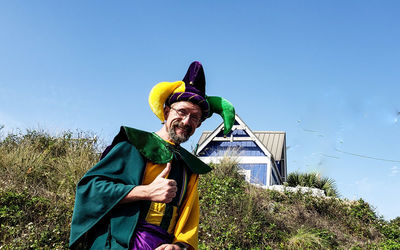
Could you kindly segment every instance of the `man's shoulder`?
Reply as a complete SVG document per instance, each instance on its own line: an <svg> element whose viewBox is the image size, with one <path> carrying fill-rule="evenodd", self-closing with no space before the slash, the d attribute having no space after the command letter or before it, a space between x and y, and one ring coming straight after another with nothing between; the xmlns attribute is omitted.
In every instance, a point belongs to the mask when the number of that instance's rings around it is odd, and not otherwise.
<svg viewBox="0 0 400 250"><path fill-rule="evenodd" d="M155 163L160 164L166 163L172 160L173 154L169 147L168 143L161 139L154 133L149 132L125 126L121 126L119 133L115 137L113 141L111 146L113 147L121 142L127 142L134 146L142 155L145 158L150 161Z"/></svg>
<svg viewBox="0 0 400 250"><path fill-rule="evenodd" d="M190 169L193 173L200 174L204 174L212 170L210 167L188 151L182 147L178 146L173 146L164 140L154 133L152 133L145 131L125 126L121 126L120 132L118 134L114 139L112 145L113 146L121 142L127 142L134 146L140 153L144 158L154 163L159 164L163 164L169 162L173 159L173 154L178 154L180 157Z"/></svg>

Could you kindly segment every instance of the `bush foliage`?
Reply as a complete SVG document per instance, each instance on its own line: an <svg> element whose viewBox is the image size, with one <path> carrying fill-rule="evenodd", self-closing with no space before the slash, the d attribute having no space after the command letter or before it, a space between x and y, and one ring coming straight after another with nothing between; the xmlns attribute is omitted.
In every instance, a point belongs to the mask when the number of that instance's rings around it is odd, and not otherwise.
<svg viewBox="0 0 400 250"><path fill-rule="evenodd" d="M237 165L233 159L225 158L221 163L213 165L214 171L201 177L199 187L201 215L199 230L200 249L400 249L400 217L388 222L377 216L373 208L363 200L353 201L335 198L316 198L307 194L271 191L258 188L245 182L237 170ZM30 130L25 133L10 134L0 140L0 236L0 249L66 249L68 244L70 221L72 214L75 188L78 181L88 169L98 161L99 155L98 151L99 145L95 135L79 132L65 132L55 137L43 131Z"/></svg>
<svg viewBox="0 0 400 250"><path fill-rule="evenodd" d="M68 227L72 213L71 207L67 206L62 202L53 202L45 198L32 196L26 192L20 193L9 191L0 191L0 215L1 225L0 236L1 242L12 249L64 249L68 247L67 242L69 231Z"/></svg>
<svg viewBox="0 0 400 250"><path fill-rule="evenodd" d="M325 195L332 197L337 197L338 193L335 182L334 180L327 177L321 177L319 173L313 172L309 173L305 173L293 172L295 173L290 173L287 177L287 182L288 186L294 187L299 186L316 188L320 189L324 191Z"/></svg>
<svg viewBox="0 0 400 250"><path fill-rule="evenodd" d="M200 240L202 248L207 249L343 249L375 249L379 248L392 249L398 249L400 242L398 235L400 233L399 218L391 222L387 222L378 217L372 207L363 200L351 201L343 199L314 197L308 194L286 192L282 193L271 190L266 190L250 185L238 174L236 163L226 159L219 164L214 166L214 171L210 174L202 176L199 188L201 209Z"/></svg>

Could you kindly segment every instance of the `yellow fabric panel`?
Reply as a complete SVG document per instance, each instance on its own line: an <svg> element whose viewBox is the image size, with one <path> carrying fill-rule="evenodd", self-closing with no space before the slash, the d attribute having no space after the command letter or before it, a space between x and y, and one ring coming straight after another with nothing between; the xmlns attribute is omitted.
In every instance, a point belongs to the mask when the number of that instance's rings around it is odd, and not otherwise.
<svg viewBox="0 0 400 250"><path fill-rule="evenodd" d="M147 162L143 178L142 183L143 185L147 185L154 181L154 180L162 171L166 166L166 164L155 164L151 162Z"/></svg>
<svg viewBox="0 0 400 250"><path fill-rule="evenodd" d="M198 235L199 213L199 197L197 188L199 175L193 174L190 179L188 186L187 193L187 197L185 201L182 205L180 212L180 216L177 222L175 227L174 238L173 242L182 242L186 243L190 245L190 249L198 249Z"/></svg>
<svg viewBox="0 0 400 250"><path fill-rule="evenodd" d="M168 233L172 234L174 232L175 226L178 216L178 208L177 206L173 206L173 212L172 219L171 219L169 227L167 231L168 231Z"/></svg>
<svg viewBox="0 0 400 250"><path fill-rule="evenodd" d="M164 203L152 202L150 206L149 210L145 219L148 223L155 225L160 226L162 220L164 215L165 211L166 204Z"/></svg>
<svg viewBox="0 0 400 250"><path fill-rule="evenodd" d="M145 219L148 223L155 225L160 226L163 217L165 212L165 208L166 204L164 203L151 202L151 204ZM147 162L146 167L144 174L142 183L143 185L147 185L154 181L154 180L162 171L165 168L166 164L155 164L151 162Z"/></svg>

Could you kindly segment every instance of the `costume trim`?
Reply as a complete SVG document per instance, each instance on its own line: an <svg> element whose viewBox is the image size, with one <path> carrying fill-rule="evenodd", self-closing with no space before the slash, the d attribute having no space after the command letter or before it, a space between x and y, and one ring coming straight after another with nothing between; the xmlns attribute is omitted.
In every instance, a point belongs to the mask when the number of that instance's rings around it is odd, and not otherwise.
<svg viewBox="0 0 400 250"><path fill-rule="evenodd" d="M161 164L167 163L171 161L174 153L178 154L193 173L199 174L203 174L207 173L212 170L209 166L182 147L178 145L172 145L165 141L156 134L124 126L122 126L118 135L113 139L112 147L118 143L122 141L127 141L133 145L145 158L154 163Z"/></svg>

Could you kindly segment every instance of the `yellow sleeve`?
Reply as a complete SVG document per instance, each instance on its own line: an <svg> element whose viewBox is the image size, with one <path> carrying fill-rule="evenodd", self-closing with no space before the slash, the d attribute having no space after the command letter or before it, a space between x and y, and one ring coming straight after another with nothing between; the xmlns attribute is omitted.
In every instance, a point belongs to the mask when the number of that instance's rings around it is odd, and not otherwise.
<svg viewBox="0 0 400 250"><path fill-rule="evenodd" d="M193 174L190 178L188 186L188 190L187 197L183 204L181 209L179 218L176 224L174 233L175 237L173 242L181 242L186 243L190 245L190 249L198 249L198 237L199 215L199 197L197 188L198 184L199 175Z"/></svg>

